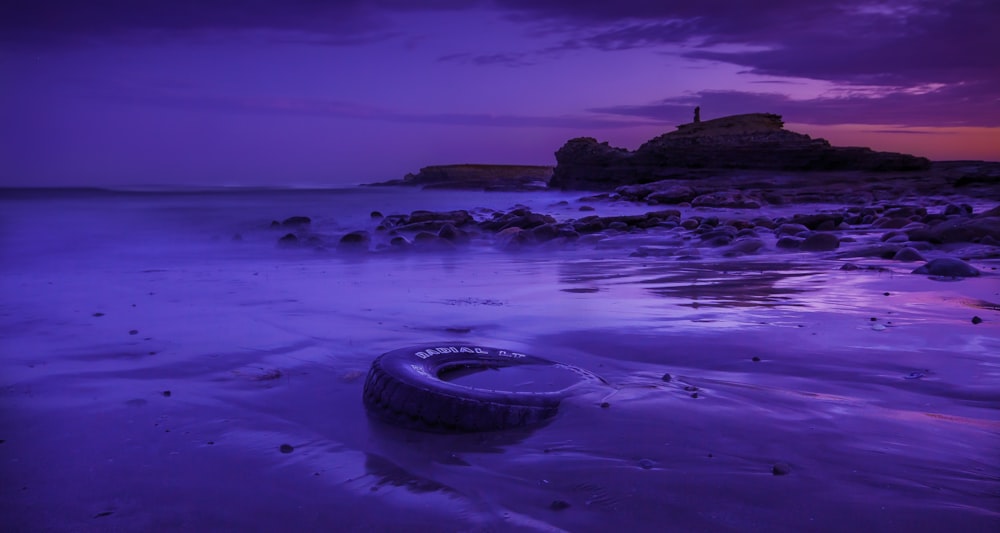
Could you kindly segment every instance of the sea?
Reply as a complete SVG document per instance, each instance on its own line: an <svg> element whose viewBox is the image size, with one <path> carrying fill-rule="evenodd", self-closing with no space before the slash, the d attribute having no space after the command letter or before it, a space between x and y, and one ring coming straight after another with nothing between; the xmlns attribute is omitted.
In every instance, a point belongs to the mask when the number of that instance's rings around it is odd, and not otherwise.
<svg viewBox="0 0 1000 533"><path fill-rule="evenodd" d="M945 280L911 273L918 264L844 253L880 240L881 233L855 230L837 252L813 253L777 248L771 238L758 253L735 256L706 248L692 257L635 254L638 248L681 238L672 232L613 233L565 244L509 251L485 237L448 250L344 252L339 237L360 229L377 236L382 215L465 209L480 221L521 206L564 222L586 216L638 215L658 208L574 191L487 192L356 186L342 189L1 189L0 196L0 519L4 531L995 531L1000 521L1000 262L986 255L970 260L982 276ZM567 398L549 422L521 429L455 434L417 431L370 417L361 399L371 361L387 351L430 343L500 347L584 368L605 380L602 390ZM745 210L679 207L680 217L777 218L838 208L831 204L797 204ZM283 220L310 217L308 246L282 246ZM503 387L532 387L502 376Z"/></svg>

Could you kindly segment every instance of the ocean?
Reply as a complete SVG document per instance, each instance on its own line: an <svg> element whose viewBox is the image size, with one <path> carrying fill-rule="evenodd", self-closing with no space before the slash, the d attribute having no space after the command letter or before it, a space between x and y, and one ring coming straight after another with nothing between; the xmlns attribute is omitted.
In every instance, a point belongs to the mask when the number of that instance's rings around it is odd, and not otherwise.
<svg viewBox="0 0 1000 533"><path fill-rule="evenodd" d="M926 258L958 253L983 275L945 280L910 273L918 264L861 253L885 237L874 228L840 228L841 248L820 253L777 247L777 235L760 230L761 247L742 254L704 244L678 226L615 231L511 251L485 233L453 248L393 251L378 228L386 215L464 209L481 221L521 206L563 222L589 216L625 216L668 208L568 192L474 192L367 187L323 190L261 189L154 190L8 189L0 191L0 467L5 487L0 509L6 531L606 531L804 531L849 530L995 531L1000 522L1000 288L997 254L928 248ZM384 352L425 343L497 346L574 365L602 377L605 389L568 398L546 424L502 431L456 434L415 431L369 417L360 398L371 361ZM677 208L677 219L772 219L839 208L832 204L793 204L751 209ZM357 229L373 235L369 252L345 252L338 239ZM293 215L311 218L306 229L280 224ZM296 246L279 245L288 233L297 234ZM944 202L928 201L927 211L944 209Z"/></svg>

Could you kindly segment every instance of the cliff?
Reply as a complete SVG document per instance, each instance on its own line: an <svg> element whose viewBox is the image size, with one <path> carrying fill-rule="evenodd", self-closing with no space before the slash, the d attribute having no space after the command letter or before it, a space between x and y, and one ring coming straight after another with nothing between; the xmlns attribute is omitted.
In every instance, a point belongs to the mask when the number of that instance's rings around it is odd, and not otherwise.
<svg viewBox="0 0 1000 533"><path fill-rule="evenodd" d="M610 189L623 185L656 181L690 173L690 169L750 169L796 171L858 170L865 171L900 171L923 170L930 167L930 161L925 158L858 147L835 147L825 140L786 130L780 115L756 113L730 116L712 120L681 125L676 130L650 140L634 151L616 148L592 138L576 138L569 141L555 153L557 163L550 186L567 189Z"/></svg>
<svg viewBox="0 0 1000 533"><path fill-rule="evenodd" d="M553 167L549 166L468 164L457 164L455 165L442 165L423 167L417 174L409 173L400 180L394 180L377 184L376 185L416 186L426 188L505 190L544 189L553 173Z"/></svg>

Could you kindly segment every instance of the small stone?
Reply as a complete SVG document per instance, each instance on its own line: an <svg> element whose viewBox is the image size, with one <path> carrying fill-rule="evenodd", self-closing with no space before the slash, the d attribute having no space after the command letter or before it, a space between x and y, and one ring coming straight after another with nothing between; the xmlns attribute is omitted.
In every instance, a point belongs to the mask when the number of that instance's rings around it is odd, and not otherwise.
<svg viewBox="0 0 1000 533"><path fill-rule="evenodd" d="M983 320L982 318L978 316L974 316L971 321L972 323L977 325L983 322Z"/></svg>
<svg viewBox="0 0 1000 533"><path fill-rule="evenodd" d="M670 373L666 373L661 377L662 381L666 382L670 382L672 381L672 377Z"/></svg>
<svg viewBox="0 0 1000 533"><path fill-rule="evenodd" d="M641 459L638 463L641 468L646 469L650 469L654 468L656 462L652 460L647 458L643 458L645 459Z"/></svg>
<svg viewBox="0 0 1000 533"><path fill-rule="evenodd" d="M610 403L608 402L602 402L600 405L601 408L608 408L610 407Z"/></svg>
<svg viewBox="0 0 1000 533"><path fill-rule="evenodd" d="M97 317L101 317L105 315L105 313L101 312L96 312L91 316Z"/></svg>
<svg viewBox="0 0 1000 533"><path fill-rule="evenodd" d="M282 444L279 448L280 452L286 454L291 453L294 449L293 445L287 444Z"/></svg>
<svg viewBox="0 0 1000 533"><path fill-rule="evenodd" d="M772 474L776 476L781 476L789 474L791 471L791 467L787 463L781 462L777 462L772 467Z"/></svg>
<svg viewBox="0 0 1000 533"><path fill-rule="evenodd" d="M699 394L696 392L695 392L690 395L691 398L695 398L695 399L699 397Z"/></svg>
<svg viewBox="0 0 1000 533"><path fill-rule="evenodd" d="M136 335L138 334L138 330L134 329L129 331L129 335Z"/></svg>
<svg viewBox="0 0 1000 533"><path fill-rule="evenodd" d="M569 503L563 500L554 500L550 503L549 508L557 511L566 509L570 507Z"/></svg>
<svg viewBox="0 0 1000 533"><path fill-rule="evenodd" d="M751 359L751 361L756 362L760 362L761 360L761 358L757 356L753 356Z"/></svg>
<svg viewBox="0 0 1000 533"><path fill-rule="evenodd" d="M890 296L890 293L888 292L884 292L883 295L886 296Z"/></svg>
<svg viewBox="0 0 1000 533"><path fill-rule="evenodd" d="M874 324L871 329L875 331L884 331L886 328L886 326L881 324Z"/></svg>
<svg viewBox="0 0 1000 533"><path fill-rule="evenodd" d="M872 322L876 322L878 319L875 317L871 317L870 320Z"/></svg>
<svg viewBox="0 0 1000 533"><path fill-rule="evenodd" d="M171 397L172 393L170 390L165 390L163 391L162 392L162 396L167 397Z"/></svg>

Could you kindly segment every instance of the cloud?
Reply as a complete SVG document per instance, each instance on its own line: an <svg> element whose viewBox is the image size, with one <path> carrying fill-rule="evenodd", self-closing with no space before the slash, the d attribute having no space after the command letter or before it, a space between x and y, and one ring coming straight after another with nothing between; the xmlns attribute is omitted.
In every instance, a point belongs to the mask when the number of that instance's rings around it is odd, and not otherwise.
<svg viewBox="0 0 1000 533"><path fill-rule="evenodd" d="M406 123L509 128L547 128L587 130L621 128L655 124L656 122L640 117L632 117L624 114L617 118L590 114L553 116L477 113L444 113L407 111L343 101L317 99L274 97L247 97L207 94L195 88L160 82L142 87L129 84L109 86L88 85L84 80L79 87L82 96L119 104L185 109L219 113L296 116L323 119L342 119L369 120Z"/></svg>
<svg viewBox="0 0 1000 533"><path fill-rule="evenodd" d="M10 42L57 44L73 44L81 41L186 38L205 38L219 32L284 32L313 34L312 43L339 46L358 44L368 34L383 35L390 25L385 13L411 10L412 3L401 0L248 0L244 2L228 0L85 0L6 0L0 7L0 40ZM454 9L466 3L460 0L432 0L421 2L418 10Z"/></svg>
<svg viewBox="0 0 1000 533"><path fill-rule="evenodd" d="M634 117L650 120L677 123L689 122L694 106L700 106L704 119L753 111L778 113L787 121L823 125L851 123L908 126L965 126L1000 127L1000 108L995 94L990 98L992 88L970 84L961 84L924 92L895 91L881 94L860 94L799 100L781 94L733 91L706 91L694 94L670 98L644 105L626 105L590 109L594 112Z"/></svg>
<svg viewBox="0 0 1000 533"><path fill-rule="evenodd" d="M441 62L452 62L482 66L488 66L497 65L511 67L515 67L530 66L536 64L528 59L528 55L524 53L508 53L486 54L477 55L466 53L456 53L442 56L437 59Z"/></svg>

